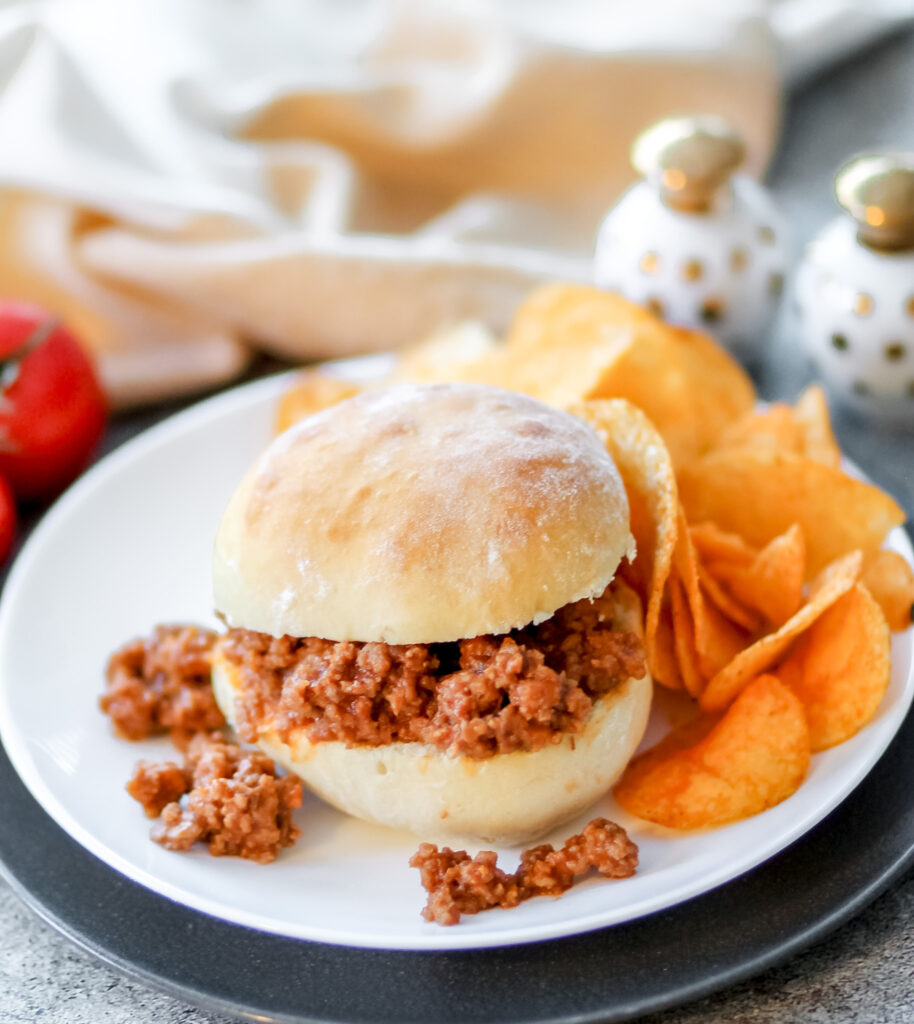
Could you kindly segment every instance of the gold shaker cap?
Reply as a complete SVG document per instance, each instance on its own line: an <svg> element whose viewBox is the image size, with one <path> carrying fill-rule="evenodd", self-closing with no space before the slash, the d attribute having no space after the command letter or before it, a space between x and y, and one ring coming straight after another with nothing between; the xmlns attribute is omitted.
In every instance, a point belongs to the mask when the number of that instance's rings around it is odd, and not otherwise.
<svg viewBox="0 0 914 1024"><path fill-rule="evenodd" d="M866 245L877 250L902 250L914 247L914 153L868 153L856 156L839 169L835 177L835 194L839 204L858 223L858 238Z"/></svg>
<svg viewBox="0 0 914 1024"><path fill-rule="evenodd" d="M649 127L636 138L631 151L632 165L647 179L658 187L662 201L672 208L686 212L705 212L710 208L715 194L745 159L745 147L741 139L725 119L711 115L700 115L664 119Z"/></svg>

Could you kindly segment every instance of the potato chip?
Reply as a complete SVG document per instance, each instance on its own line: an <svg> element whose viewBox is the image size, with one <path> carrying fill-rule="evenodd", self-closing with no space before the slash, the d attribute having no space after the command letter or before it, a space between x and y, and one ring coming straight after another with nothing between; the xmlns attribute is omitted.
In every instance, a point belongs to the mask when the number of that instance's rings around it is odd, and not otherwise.
<svg viewBox="0 0 914 1024"><path fill-rule="evenodd" d="M418 383L462 380L467 367L476 363L499 348L497 341L489 329L481 323L468 321L437 333L419 344L404 350L400 355L390 379L391 383L399 382Z"/></svg>
<svg viewBox="0 0 914 1024"><path fill-rule="evenodd" d="M711 678L727 665L744 649L750 644L752 637L749 632L724 615L713 602L707 601L703 590L699 589L701 611L696 619L696 644L701 672L706 680Z"/></svg>
<svg viewBox="0 0 914 1024"><path fill-rule="evenodd" d="M791 451L797 454L805 454L801 436L794 419L793 411L790 406L784 403L774 403L763 409L755 409L726 427L715 443L715 448L750 448L771 451Z"/></svg>
<svg viewBox="0 0 914 1024"><path fill-rule="evenodd" d="M721 711L731 703L754 677L765 671L781 657L794 640L812 625L818 617L853 587L859 577L862 561L861 552L855 551L837 560L826 568L813 583L806 603L780 629L763 637L742 651L709 681L700 698L702 709L711 712Z"/></svg>
<svg viewBox="0 0 914 1024"><path fill-rule="evenodd" d="M501 346L474 360L451 366L442 371L441 379L492 385L523 393L549 404L562 408L602 393L601 382L607 369L634 340L634 336L628 327L606 329L599 337L568 335L561 344L540 347L520 354Z"/></svg>
<svg viewBox="0 0 914 1024"><path fill-rule="evenodd" d="M757 554L756 549L750 546L737 534L724 532L716 523L710 521L689 525L689 531L693 542L703 562L709 564L719 561L727 564L750 565Z"/></svg>
<svg viewBox="0 0 914 1024"><path fill-rule="evenodd" d="M521 392L562 409L585 399L614 396L612 390L603 385L604 378L618 359L636 340L631 328L611 326L594 337L568 335L552 346L545 346L520 354L508 349L500 350L465 368L462 379L493 384Z"/></svg>
<svg viewBox="0 0 914 1024"><path fill-rule="evenodd" d="M507 340L508 354L517 363L504 384L558 405L586 398L618 397L629 400L645 412L664 439L675 466L681 465L707 449L726 425L752 408L756 397L750 380L736 360L703 334L670 327L645 310L611 294L590 287L568 284L547 286L533 293L518 310Z"/></svg>
<svg viewBox="0 0 914 1024"><path fill-rule="evenodd" d="M838 468L841 461L841 451L833 432L825 395L821 387L812 384L801 395L794 406L794 418L803 430L805 442L805 454L815 461Z"/></svg>
<svg viewBox="0 0 914 1024"><path fill-rule="evenodd" d="M654 326L639 328L636 342L625 349L603 375L598 394L624 397L644 410L662 435L677 467L685 465L695 457L710 448L726 425L753 406L755 398L753 386L742 368L723 350L702 334L662 325L658 321Z"/></svg>
<svg viewBox="0 0 914 1024"><path fill-rule="evenodd" d="M556 283L542 286L532 291L517 309L506 338L506 346L516 354L530 353L538 349L562 348L566 343L588 347L599 343L609 327L630 329L642 324L649 328L657 323L656 318L644 308L616 294L583 285L564 283Z"/></svg>
<svg viewBox="0 0 914 1024"><path fill-rule="evenodd" d="M702 590L709 600L725 617L751 634L755 634L762 631L764 623L762 618L758 613L743 605L724 588L713 574L710 568L699 558L698 567L699 582ZM730 567L726 563L722 564L726 568Z"/></svg>
<svg viewBox="0 0 914 1024"><path fill-rule="evenodd" d="M654 666L651 670L652 679L661 683L669 690L682 690L684 685L678 664L675 648L675 637L671 605L668 603L661 606L657 627L653 643L653 658Z"/></svg>
<svg viewBox="0 0 914 1024"><path fill-rule="evenodd" d="M629 570L624 571L625 578L640 595L645 609L645 646L651 673L661 679L663 671L657 652L657 634L664 584L669 574L678 528L678 500L673 466L661 437L643 412L624 400L603 400L579 403L569 407L569 411L594 427L616 463L628 493L630 508L630 527L637 544L637 555Z"/></svg>
<svg viewBox="0 0 914 1024"><path fill-rule="evenodd" d="M756 814L781 802L795 792L805 777L810 759L809 737L803 707L792 691L772 675L763 675L751 682L723 717L707 716L673 730L659 745L636 757L629 765L614 791L617 802L630 813L671 829L695 829L719 826Z"/></svg>
<svg viewBox="0 0 914 1024"><path fill-rule="evenodd" d="M456 379L505 387L560 407L607 393L599 385L606 370L635 339L633 325L639 317L649 321L650 314L618 297L589 288L561 284L545 286L532 292L517 310L509 331L506 345L462 366Z"/></svg>
<svg viewBox="0 0 914 1024"><path fill-rule="evenodd" d="M716 578L723 582L737 600L759 612L776 628L784 623L800 608L805 571L805 541L801 528L796 523L783 534L775 538L761 550L749 566L720 564L716 570Z"/></svg>
<svg viewBox="0 0 914 1024"><path fill-rule="evenodd" d="M704 335L670 327L643 309L615 295L580 285L551 285L535 291L518 310L505 346L494 347L490 337L483 339L464 328L425 343L403 357L391 380L454 380L496 385L521 392L558 407L593 398L626 398L643 410L664 438L675 465L681 465L707 449L723 428L754 406L754 388L744 371L727 353Z"/></svg>
<svg viewBox="0 0 914 1024"><path fill-rule="evenodd" d="M676 691L659 687L654 693L651 712L656 711L658 717L667 722L670 730L676 729L681 726L692 723L700 719L707 719L711 717L703 714L695 700L682 690Z"/></svg>
<svg viewBox="0 0 914 1024"><path fill-rule="evenodd" d="M679 534L674 552L674 571L684 588L694 626L695 644L701 673L704 679L709 679L730 662L750 642L748 634L726 619L716 607L707 601L701 588L697 556L684 519L680 510Z"/></svg>
<svg viewBox="0 0 914 1024"><path fill-rule="evenodd" d="M779 678L794 691L806 710L812 751L817 752L835 746L856 734L874 715L889 685L891 672L889 629L881 609L865 587L857 584L822 614L804 635L777 671Z"/></svg>
<svg viewBox="0 0 914 1024"><path fill-rule="evenodd" d="M794 407L784 403L774 403L763 409L755 409L725 428L715 443L715 448L747 448L772 452L790 452L836 468L840 465L841 454L831 428L827 405L821 388L813 386L804 391Z"/></svg>
<svg viewBox="0 0 914 1024"><path fill-rule="evenodd" d="M803 531L807 547L807 577L813 576L841 555L859 549L867 553L877 551L889 530L904 521L904 513L893 499L874 486L855 479L834 468L799 455L741 449L714 450L686 467L678 475L680 498L690 522L715 521L723 530L739 534L751 545L761 548L797 522Z"/></svg>
<svg viewBox="0 0 914 1024"><path fill-rule="evenodd" d="M867 556L864 561L861 580L881 607L891 630L900 631L907 629L914 619L914 571L909 563L897 552L883 549Z"/></svg>
<svg viewBox="0 0 914 1024"><path fill-rule="evenodd" d="M562 409L601 390L600 383L607 369L625 347L633 342L634 336L628 328L621 327L603 332L599 338L569 336L560 344L541 347L520 355L499 344L487 349L476 357L448 362L439 359L440 353L425 353L421 351L404 366L395 371L391 381L415 380L417 373L423 382L440 381L459 381L508 388Z"/></svg>
<svg viewBox="0 0 914 1024"><path fill-rule="evenodd" d="M671 601L674 650L683 687L690 696L698 699L704 687L695 641L694 625L684 588L678 579L673 577L669 585Z"/></svg>
<svg viewBox="0 0 914 1024"><path fill-rule="evenodd" d="M308 370L300 374L295 383L280 399L275 422L276 433L280 433L302 419L359 393L361 389L358 385L330 375L320 370Z"/></svg>

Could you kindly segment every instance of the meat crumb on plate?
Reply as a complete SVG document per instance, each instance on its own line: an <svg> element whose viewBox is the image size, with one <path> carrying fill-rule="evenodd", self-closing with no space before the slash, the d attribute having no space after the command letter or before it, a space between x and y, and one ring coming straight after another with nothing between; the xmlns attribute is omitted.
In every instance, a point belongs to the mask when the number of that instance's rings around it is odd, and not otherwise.
<svg viewBox="0 0 914 1024"><path fill-rule="evenodd" d="M291 846L301 833L291 820L293 810L302 805L302 787L297 779L277 776L274 762L263 753L243 749L217 732L196 734L189 742L182 767L170 762L156 764L140 761L127 787L129 793L142 804L148 817L161 817L150 833L153 840L170 850L185 852L198 842L206 843L213 856L237 856L264 864L272 862L282 848Z"/></svg>
<svg viewBox="0 0 914 1024"><path fill-rule="evenodd" d="M634 875L638 862L638 849L622 827L604 818L593 819L579 834L568 839L560 850L547 843L523 852L518 871L510 874L497 867L497 855L491 851L484 851L471 858L466 851L454 851L447 847L442 848L423 842L408 863L420 871L422 885L429 894L422 916L428 921L444 925L456 925L463 914L473 914L498 907L511 908L534 896L558 896L571 887L576 877L595 869L605 877L618 879Z"/></svg>
<svg viewBox="0 0 914 1024"><path fill-rule="evenodd" d="M161 625L156 628L149 638L132 641L115 652L109 660L106 672L106 689L99 702L102 711L109 715L118 734L132 742L168 732L177 746L184 748L193 733L221 728L226 723L213 695L211 684L211 653L218 634L210 630L188 625Z"/></svg>

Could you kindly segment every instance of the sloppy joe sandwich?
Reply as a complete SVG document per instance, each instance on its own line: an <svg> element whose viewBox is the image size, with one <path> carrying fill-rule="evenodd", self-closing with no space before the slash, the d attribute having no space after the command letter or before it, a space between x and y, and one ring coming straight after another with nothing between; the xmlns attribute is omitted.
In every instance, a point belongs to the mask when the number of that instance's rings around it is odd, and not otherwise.
<svg viewBox="0 0 914 1024"><path fill-rule="evenodd" d="M309 417L277 437L245 477L224 513L214 552L214 604L228 626L213 653L213 686L220 707L243 739L255 743L327 801L350 814L433 838L465 837L493 842L523 843L584 810L611 787L639 744L647 721L651 690L642 647L642 617L638 596L614 576L621 560L635 556L626 493L616 467L596 432L582 420L517 393L480 385L444 384L399 387L360 395Z"/></svg>

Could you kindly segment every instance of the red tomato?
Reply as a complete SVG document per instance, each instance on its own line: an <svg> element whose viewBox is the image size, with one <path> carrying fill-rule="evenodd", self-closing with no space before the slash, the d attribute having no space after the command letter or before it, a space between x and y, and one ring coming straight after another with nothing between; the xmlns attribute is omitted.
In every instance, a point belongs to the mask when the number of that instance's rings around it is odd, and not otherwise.
<svg viewBox="0 0 914 1024"><path fill-rule="evenodd" d="M0 301L0 473L6 477L19 499L47 499L59 493L85 465L103 429L107 406L92 363L72 333L49 313L25 303Z"/></svg>
<svg viewBox="0 0 914 1024"><path fill-rule="evenodd" d="M8 483L4 478L0 476L0 562L4 561L9 553L15 535L17 523L16 508L13 493Z"/></svg>

